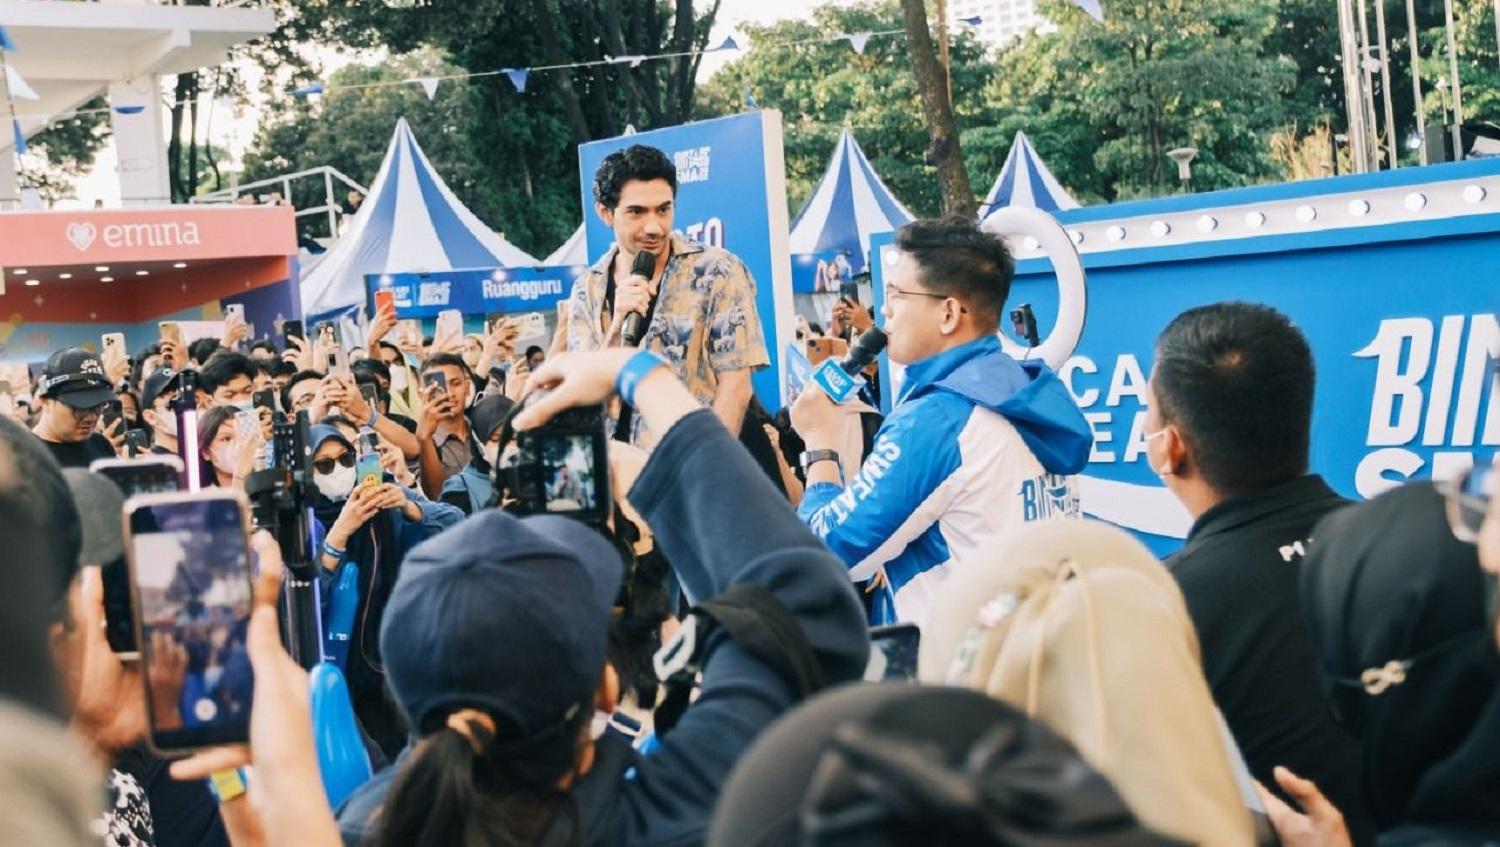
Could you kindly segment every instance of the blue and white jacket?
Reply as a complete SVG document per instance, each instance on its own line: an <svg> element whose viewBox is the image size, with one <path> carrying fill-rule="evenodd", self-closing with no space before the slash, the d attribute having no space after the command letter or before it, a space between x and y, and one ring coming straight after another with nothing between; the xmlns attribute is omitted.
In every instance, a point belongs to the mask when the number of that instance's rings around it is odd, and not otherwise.
<svg viewBox="0 0 1500 847"><path fill-rule="evenodd" d="M952 568L1004 566L990 555L1002 535L1027 521L1080 513L1078 490L1073 476L1086 466L1092 445L1092 431L1063 383L1042 362L1018 362L1004 353L997 338L991 335L907 366L900 394L857 475L843 488L829 482L808 486L798 513L833 552L847 564L854 580L866 580L884 569L893 595L895 620L924 623L936 587ZM875 623L891 623L889 612L876 615Z"/></svg>

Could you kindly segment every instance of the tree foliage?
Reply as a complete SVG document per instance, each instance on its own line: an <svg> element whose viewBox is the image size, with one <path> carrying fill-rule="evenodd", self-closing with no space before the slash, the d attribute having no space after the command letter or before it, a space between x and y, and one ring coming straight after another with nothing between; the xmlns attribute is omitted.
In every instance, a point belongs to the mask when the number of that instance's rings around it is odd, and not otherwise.
<svg viewBox="0 0 1500 847"><path fill-rule="evenodd" d="M86 174L93 165L98 153L112 136L106 101L102 98L96 98L79 106L77 115L54 123L28 140L28 153L21 158L20 176L23 184L36 189L49 203L73 195L72 181Z"/></svg>

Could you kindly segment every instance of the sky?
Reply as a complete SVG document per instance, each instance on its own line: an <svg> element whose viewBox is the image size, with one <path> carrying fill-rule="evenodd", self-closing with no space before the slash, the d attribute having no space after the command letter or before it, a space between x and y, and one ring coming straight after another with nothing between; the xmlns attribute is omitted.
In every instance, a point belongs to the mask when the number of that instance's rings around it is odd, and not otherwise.
<svg viewBox="0 0 1500 847"><path fill-rule="evenodd" d="M254 136L261 111L253 104L244 108L236 108L225 102L215 102L205 96L200 106L200 138L229 151L236 163ZM726 36L736 33L740 23L764 24L779 20L809 18L813 4L805 0L723 0L708 43L719 44ZM77 181L77 199L58 203L60 208L89 208L99 199L108 207L118 207L120 200L116 171L117 158L112 144L102 150L90 172ZM376 61L376 56L330 51L318 57L326 74L350 63ZM705 80L720 68L738 56L736 52L706 54L700 66L699 81ZM257 89L258 69L247 68L247 86L252 92ZM830 0L837 5L847 5L853 0ZM705 4L702 0L697 0L700 10ZM371 142L384 145L385 139Z"/></svg>

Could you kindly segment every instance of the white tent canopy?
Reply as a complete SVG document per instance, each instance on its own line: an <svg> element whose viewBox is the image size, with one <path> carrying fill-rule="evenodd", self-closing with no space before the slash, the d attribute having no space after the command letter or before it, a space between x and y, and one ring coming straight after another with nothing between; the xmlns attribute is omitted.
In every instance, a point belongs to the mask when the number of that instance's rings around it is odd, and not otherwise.
<svg viewBox="0 0 1500 847"><path fill-rule="evenodd" d="M365 276L369 274L446 271L454 269L537 266L539 262L489 228L458 200L437 174L418 145L405 118L398 121L383 162L367 196L344 233L301 281L301 298L304 315L311 317L347 311L366 302Z"/></svg>

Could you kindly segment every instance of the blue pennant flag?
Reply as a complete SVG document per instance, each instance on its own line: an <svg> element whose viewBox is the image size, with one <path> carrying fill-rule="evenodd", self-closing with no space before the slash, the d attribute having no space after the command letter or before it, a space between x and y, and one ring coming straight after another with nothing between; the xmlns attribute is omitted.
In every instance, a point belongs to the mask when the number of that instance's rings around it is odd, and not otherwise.
<svg viewBox="0 0 1500 847"><path fill-rule="evenodd" d="M15 154L20 155L27 153L27 146L26 139L18 120L13 119L12 123Z"/></svg>
<svg viewBox="0 0 1500 847"><path fill-rule="evenodd" d="M755 98L751 92L750 85L746 83L743 90L744 105L747 111L753 111L759 109L758 104Z"/></svg>
<svg viewBox="0 0 1500 847"><path fill-rule="evenodd" d="M1104 17L1101 0L1072 0L1074 4L1081 9L1097 22L1103 23Z"/></svg>
<svg viewBox="0 0 1500 847"><path fill-rule="evenodd" d="M739 46L732 36L726 36L725 40L714 51L735 50L740 49Z"/></svg>
<svg viewBox="0 0 1500 847"><path fill-rule="evenodd" d="M530 68L508 68L501 70L511 82L517 93L525 93L527 82L530 72Z"/></svg>
<svg viewBox="0 0 1500 847"><path fill-rule="evenodd" d="M983 18L980 16L973 16L960 18L957 21L973 27L977 27L983 22Z"/></svg>
<svg viewBox="0 0 1500 847"><path fill-rule="evenodd" d="M10 51L12 52L16 51L15 44L3 26L0 26L0 50Z"/></svg>
<svg viewBox="0 0 1500 847"><path fill-rule="evenodd" d="M142 105L117 105L112 107L114 112L123 115L134 115L143 112L145 107Z"/></svg>
<svg viewBox="0 0 1500 847"><path fill-rule="evenodd" d="M319 81L311 84L299 87L293 90L294 96L303 97L320 94L324 92L323 82Z"/></svg>

